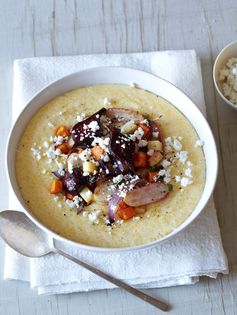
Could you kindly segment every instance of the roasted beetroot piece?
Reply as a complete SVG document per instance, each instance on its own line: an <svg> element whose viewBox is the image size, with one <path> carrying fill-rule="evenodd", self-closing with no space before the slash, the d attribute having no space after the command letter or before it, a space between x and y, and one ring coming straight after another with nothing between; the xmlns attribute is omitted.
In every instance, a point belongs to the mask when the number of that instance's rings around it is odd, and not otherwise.
<svg viewBox="0 0 237 315"><path fill-rule="evenodd" d="M83 121L76 124L72 129L72 138L75 142L73 147L75 148L81 146L79 147L83 147L90 146L95 136L99 136L102 132L100 123L100 119L102 115L106 113L106 109L102 108L97 112Z"/></svg>
<svg viewBox="0 0 237 315"><path fill-rule="evenodd" d="M111 150L114 155L121 161L126 161L131 164L133 160L135 152L135 145L134 141L133 141L126 136L121 133L116 129L112 129L110 135L110 140L111 138L110 144Z"/></svg>
<svg viewBox="0 0 237 315"><path fill-rule="evenodd" d="M163 199L168 195L169 191L168 186L164 183L160 182L156 182L156 183L147 184L147 185L142 187L136 188L128 192L127 193L124 199L125 203L129 205L129 206L136 207L145 205L162 200Z"/></svg>
<svg viewBox="0 0 237 315"><path fill-rule="evenodd" d="M63 179L64 190L74 196L78 194L82 189L85 185L87 180L86 176L83 176L79 168L74 168L72 173L66 172Z"/></svg>

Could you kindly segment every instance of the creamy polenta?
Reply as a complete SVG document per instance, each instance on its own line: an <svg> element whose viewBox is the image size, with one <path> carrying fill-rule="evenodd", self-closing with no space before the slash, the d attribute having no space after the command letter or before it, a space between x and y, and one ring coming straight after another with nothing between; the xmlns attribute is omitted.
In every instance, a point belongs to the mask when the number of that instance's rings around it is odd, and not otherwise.
<svg viewBox="0 0 237 315"><path fill-rule="evenodd" d="M190 123L175 107L160 97L141 89L124 85L98 85L76 89L58 97L41 107L28 124L18 146L16 157L16 174L21 193L28 209L46 226L58 234L76 242L101 247L127 247L139 245L154 241L170 233L180 225L192 212L201 197L205 181L205 159L202 147L203 143ZM172 188L167 197L162 200L138 207L134 216L128 220L117 219L112 225L106 216L107 205L92 196L91 202L84 206L79 214L75 206L77 200L66 198L64 193L54 194L50 193L50 188L55 177L53 171L62 172L68 167L66 155L54 148L63 143L59 137L55 137L55 131L60 126L66 126L69 130L80 121L105 107L130 109L137 111L148 119L158 122L162 133L164 152L162 157L160 173L164 181ZM70 140L67 136L68 145L70 146ZM150 150L150 156L155 153Z"/></svg>

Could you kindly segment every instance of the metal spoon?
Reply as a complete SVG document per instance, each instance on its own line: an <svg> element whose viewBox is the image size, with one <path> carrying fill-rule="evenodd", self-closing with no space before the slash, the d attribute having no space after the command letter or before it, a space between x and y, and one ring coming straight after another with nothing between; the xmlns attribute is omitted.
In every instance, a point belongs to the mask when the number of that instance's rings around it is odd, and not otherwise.
<svg viewBox="0 0 237 315"><path fill-rule="evenodd" d="M0 212L0 235L7 244L18 252L29 257L40 257L53 252L61 255L76 263L81 266L104 279L124 289L130 293L149 303L163 311L168 311L168 305L147 294L146 294L139 290L132 287L120 280L115 278L92 266L78 259L67 254L60 249L55 247L54 240L50 236L31 221L24 213L18 211L8 210L6 211Z"/></svg>

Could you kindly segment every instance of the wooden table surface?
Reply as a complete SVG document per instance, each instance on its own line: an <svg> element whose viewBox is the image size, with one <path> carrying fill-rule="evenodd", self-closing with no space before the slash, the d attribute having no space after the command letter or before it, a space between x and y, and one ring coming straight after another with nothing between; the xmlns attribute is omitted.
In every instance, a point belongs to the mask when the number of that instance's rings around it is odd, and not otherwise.
<svg viewBox="0 0 237 315"><path fill-rule="evenodd" d="M214 132L218 147L220 160L220 167L218 181L214 194L224 247L229 260L230 272L229 276L219 276L217 280L203 278L197 285L149 290L154 294L171 303L173 307L169 314L215 314L237 314L237 162L237 112L225 106L215 92L212 79L212 66L217 53L228 43L237 39L237 0L178 0L123 0L39 0L7 0L0 0L0 120L0 172L1 184L0 197L2 210L8 208L8 188L4 164L4 153L6 141L10 126L13 65L13 59L27 57L69 55L93 53L119 53L174 49L195 49L201 58L205 95L209 121ZM99 315L124 314L128 315L133 314L140 315L161 313L154 308L118 289L112 290L53 296L39 296L27 284L13 281L3 281L2 276L4 257L4 244L0 241L0 315L36 315L95 314Z"/></svg>

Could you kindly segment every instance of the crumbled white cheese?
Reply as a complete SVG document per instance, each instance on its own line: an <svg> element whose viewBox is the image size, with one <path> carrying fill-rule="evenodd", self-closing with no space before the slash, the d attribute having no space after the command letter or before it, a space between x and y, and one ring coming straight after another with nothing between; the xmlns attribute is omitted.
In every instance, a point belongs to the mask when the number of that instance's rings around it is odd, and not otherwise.
<svg viewBox="0 0 237 315"><path fill-rule="evenodd" d="M92 146L98 145L106 151L109 151L110 138L108 137L103 138L99 137L94 137L94 139L92 143Z"/></svg>
<svg viewBox="0 0 237 315"><path fill-rule="evenodd" d="M123 179L123 175L121 174L119 175L118 175L115 177L113 177L113 183L117 184L121 182Z"/></svg>
<svg viewBox="0 0 237 315"><path fill-rule="evenodd" d="M101 157L104 162L108 162L110 159L109 155L106 153L105 154L104 153L102 157Z"/></svg>
<svg viewBox="0 0 237 315"><path fill-rule="evenodd" d="M55 145L59 145L63 143L64 139L63 136L56 136L55 135L54 140Z"/></svg>
<svg viewBox="0 0 237 315"><path fill-rule="evenodd" d="M139 140L138 145L140 147L146 147L148 143L148 141L146 140Z"/></svg>
<svg viewBox="0 0 237 315"><path fill-rule="evenodd" d="M177 153L176 152L176 157L179 158L180 162L184 164L187 160L188 158L188 152L186 151L181 151Z"/></svg>
<svg viewBox="0 0 237 315"><path fill-rule="evenodd" d="M82 200L79 196L78 197L77 195L73 197L73 201L75 206L78 207L79 207L79 205Z"/></svg>
<svg viewBox="0 0 237 315"><path fill-rule="evenodd" d="M161 163L161 164L166 170L167 167L171 165L171 161L170 163L167 159L164 159Z"/></svg>
<svg viewBox="0 0 237 315"><path fill-rule="evenodd" d="M62 153L60 149L57 148L54 152L56 156L60 155Z"/></svg>
<svg viewBox="0 0 237 315"><path fill-rule="evenodd" d="M139 216L134 216L133 219L133 221L138 221L142 218Z"/></svg>
<svg viewBox="0 0 237 315"><path fill-rule="evenodd" d="M80 160L79 154L75 153L74 153L70 154L70 155L67 160L67 164L68 172L72 174L73 172L73 170L74 166L75 166L81 163L81 158Z"/></svg>
<svg viewBox="0 0 237 315"><path fill-rule="evenodd" d="M181 181L181 177L178 175L176 175L175 178L175 180L177 183Z"/></svg>
<svg viewBox="0 0 237 315"><path fill-rule="evenodd" d="M174 138L173 147L176 151L180 151L182 149L182 145L179 140L175 139Z"/></svg>
<svg viewBox="0 0 237 315"><path fill-rule="evenodd" d="M90 130L91 128L91 131L95 132L100 129L100 127L97 121L91 121L87 126Z"/></svg>
<svg viewBox="0 0 237 315"><path fill-rule="evenodd" d="M75 206L75 204L73 200L71 200L67 199L66 202L66 203L70 208L74 208Z"/></svg>
<svg viewBox="0 0 237 315"><path fill-rule="evenodd" d="M150 126L148 119L145 119L140 122L142 124L146 124L144 125Z"/></svg>
<svg viewBox="0 0 237 315"><path fill-rule="evenodd" d="M80 113L82 114L78 114L76 118L77 121L80 122L84 120L85 120L86 116L86 114L84 113Z"/></svg>
<svg viewBox="0 0 237 315"><path fill-rule="evenodd" d="M91 159L91 149L88 149L88 148L84 150L79 154L79 158L83 161L90 161Z"/></svg>
<svg viewBox="0 0 237 315"><path fill-rule="evenodd" d="M48 126L51 128L55 126L50 122L48 122Z"/></svg>
<svg viewBox="0 0 237 315"><path fill-rule="evenodd" d="M106 97L103 102L104 106L111 106L112 105L111 102L108 97Z"/></svg>
<svg viewBox="0 0 237 315"><path fill-rule="evenodd" d="M187 166L190 167L193 165L190 161L187 161Z"/></svg>
<svg viewBox="0 0 237 315"><path fill-rule="evenodd" d="M102 211L100 210L96 210L96 211L89 213L88 216L89 221L96 223L98 222L96 222Z"/></svg>
<svg viewBox="0 0 237 315"><path fill-rule="evenodd" d="M144 130L140 127L139 128L135 130L135 132L129 136L131 140L135 141L137 140L141 140L144 134Z"/></svg>
<svg viewBox="0 0 237 315"><path fill-rule="evenodd" d="M82 214L84 217L87 217L89 213L88 211L83 211Z"/></svg>
<svg viewBox="0 0 237 315"><path fill-rule="evenodd" d="M165 176L166 174L166 170L163 169L159 171L158 174L160 176Z"/></svg>
<svg viewBox="0 0 237 315"><path fill-rule="evenodd" d="M219 78L222 84L222 91L225 97L231 101L232 103L237 105L237 59L236 57L234 58L230 58L224 68L220 70L220 74Z"/></svg>
<svg viewBox="0 0 237 315"><path fill-rule="evenodd" d="M147 152L148 157L149 156L152 156L154 154L154 150L153 149L149 149Z"/></svg>
<svg viewBox="0 0 237 315"><path fill-rule="evenodd" d="M59 174L59 175L64 176L65 175L64 166L60 161L59 163L56 159L55 161L56 163L58 168L57 171Z"/></svg>
<svg viewBox="0 0 237 315"><path fill-rule="evenodd" d="M197 140L194 146L196 148L199 146L203 146L204 145L204 141L203 141L199 139L200 140Z"/></svg>
<svg viewBox="0 0 237 315"><path fill-rule="evenodd" d="M158 138L159 134L159 132L157 131L153 132L152 131L152 135L154 138Z"/></svg>
<svg viewBox="0 0 237 315"><path fill-rule="evenodd" d="M49 147L49 143L46 141L44 141L43 145L46 149L47 148Z"/></svg>
<svg viewBox="0 0 237 315"><path fill-rule="evenodd" d="M182 177L181 179L181 183L180 181L182 187L185 187L193 183L194 182L187 177Z"/></svg>
<svg viewBox="0 0 237 315"><path fill-rule="evenodd" d="M191 168L187 168L184 173L185 173L186 176L192 178L193 177L192 174Z"/></svg>
<svg viewBox="0 0 237 315"><path fill-rule="evenodd" d="M42 158L42 154L40 150L33 148L31 148L31 149L33 156L37 159L35 160L40 160Z"/></svg>

